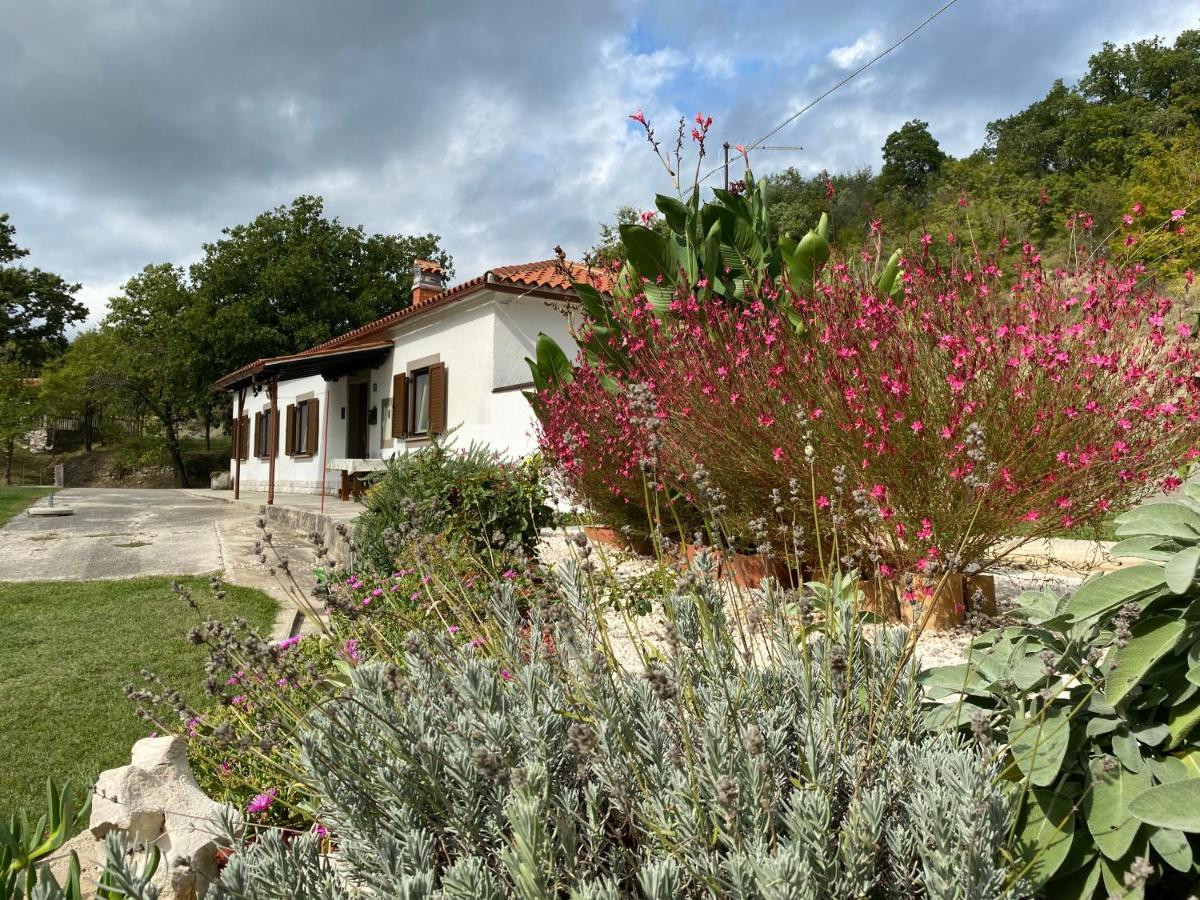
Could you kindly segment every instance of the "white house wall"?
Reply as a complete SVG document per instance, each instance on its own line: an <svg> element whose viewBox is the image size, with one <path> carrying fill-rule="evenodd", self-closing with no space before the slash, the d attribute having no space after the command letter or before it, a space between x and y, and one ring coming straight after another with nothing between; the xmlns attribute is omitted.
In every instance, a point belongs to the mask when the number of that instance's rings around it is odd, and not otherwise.
<svg viewBox="0 0 1200 900"><path fill-rule="evenodd" d="M275 459L275 485L277 491L288 493L319 493L321 484L321 449L328 420L329 457L341 456L346 442L345 422L336 415L346 401L346 379L330 383L317 375L297 379L281 380L278 385L278 398L280 413L276 420L278 452ZM320 403L320 429L317 453L312 456L289 456L284 451L286 408L298 401L315 397ZM248 390L244 408L250 430L250 457L241 462L241 482L243 489L265 491L268 486L269 459L254 457L254 432L255 414L270 406L268 393L265 387L256 397ZM337 472L327 479L327 490L337 490L339 478ZM233 401L233 416L237 414L236 394ZM335 417L326 419L332 408ZM231 474L235 470L231 460Z"/></svg>
<svg viewBox="0 0 1200 900"><path fill-rule="evenodd" d="M534 297L486 291L405 322L386 337L394 341L394 347L380 366L365 373L368 385L368 407L377 410L376 424L369 427L369 456L385 458L424 446L427 442L391 438L393 375L407 372L411 364L438 359L446 368L446 425L456 429L452 440L464 446L472 442L484 443L511 457L525 456L536 448L535 419L522 390L531 381L525 358L534 356L537 335L542 331L555 338L573 360L576 350L562 306ZM279 409L312 395L321 401L321 442L328 419L328 461L347 456L348 377L328 384L320 375L278 382ZM280 451L276 458L276 491L286 493L318 493L322 482L321 452L311 457L293 457L283 453L284 416L278 417ZM242 461L241 484L246 490L267 490L268 460L253 457L253 434L250 459ZM252 429L255 415L269 403L265 389L256 397L247 395L245 411ZM341 478L337 471L325 474L326 492L336 492Z"/></svg>

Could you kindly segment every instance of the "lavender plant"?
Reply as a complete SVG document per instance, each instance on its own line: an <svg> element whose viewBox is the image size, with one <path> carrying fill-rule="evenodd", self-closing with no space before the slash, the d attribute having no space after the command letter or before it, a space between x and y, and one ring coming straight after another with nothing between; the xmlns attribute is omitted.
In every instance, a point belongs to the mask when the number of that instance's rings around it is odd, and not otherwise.
<svg viewBox="0 0 1200 900"><path fill-rule="evenodd" d="M336 849L318 835L286 841L276 834L240 845L212 891L213 898L384 896L478 898L873 897L995 898L1022 894L1006 861L1016 797L980 749L965 739L929 733L921 723L921 697L904 630L862 631L852 603L830 591L816 617L796 618L797 597L770 584L748 596L750 611L734 607L729 594L707 577L712 562L703 552L693 573L662 604L666 637L661 648L639 645L637 664L618 663L609 620L595 612L589 567L568 560L557 568L557 592L524 611L511 583L497 588L487 648L459 642L443 629L412 632L397 660L366 662L349 670L349 688L308 713L299 741L300 777L311 786Z"/></svg>

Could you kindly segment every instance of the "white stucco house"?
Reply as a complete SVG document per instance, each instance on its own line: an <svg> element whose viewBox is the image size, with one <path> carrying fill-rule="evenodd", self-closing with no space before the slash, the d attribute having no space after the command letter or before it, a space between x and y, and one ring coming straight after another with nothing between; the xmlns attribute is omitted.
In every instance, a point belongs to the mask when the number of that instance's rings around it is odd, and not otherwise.
<svg viewBox="0 0 1200 900"><path fill-rule="evenodd" d="M258 360L226 375L213 386L231 393L235 425L231 469L235 490L266 490L270 503L275 493L345 493L353 473L383 466L386 458L427 445L432 436L454 430L455 443L481 442L514 458L536 449L535 419L522 391L532 386L525 357L532 357L539 332L553 337L570 355L575 351L569 325L576 303L570 281L589 281L606 293L610 288L604 275L577 264L552 260L498 268L446 289L438 264L420 260L414 267L413 304L379 320L297 354Z"/></svg>

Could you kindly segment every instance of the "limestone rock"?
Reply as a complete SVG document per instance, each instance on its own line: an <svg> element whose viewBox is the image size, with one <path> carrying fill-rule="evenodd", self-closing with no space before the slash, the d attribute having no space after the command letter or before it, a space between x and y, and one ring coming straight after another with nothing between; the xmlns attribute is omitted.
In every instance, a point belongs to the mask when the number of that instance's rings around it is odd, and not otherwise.
<svg viewBox="0 0 1200 900"><path fill-rule="evenodd" d="M90 831L99 840L112 830L127 831L129 839L140 843L154 843L163 854L155 882L161 887L163 900L188 900L202 896L217 873L215 855L221 843L222 830L220 823L223 806L207 797L196 783L188 762L184 739L175 735L139 740L133 747L131 765L104 772L98 780L92 808Z"/></svg>
<svg viewBox="0 0 1200 900"><path fill-rule="evenodd" d="M232 477L228 471L213 473L210 480L210 488L213 490L232 490Z"/></svg>

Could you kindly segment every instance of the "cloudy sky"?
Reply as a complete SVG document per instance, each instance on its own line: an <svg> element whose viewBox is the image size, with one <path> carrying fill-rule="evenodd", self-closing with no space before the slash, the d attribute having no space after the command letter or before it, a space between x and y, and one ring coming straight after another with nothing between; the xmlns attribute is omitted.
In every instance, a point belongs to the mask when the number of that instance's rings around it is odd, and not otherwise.
<svg viewBox="0 0 1200 900"><path fill-rule="evenodd" d="M0 16L0 209L10 213L30 262L80 282L94 318L125 279L149 262L190 263L220 230L303 193L321 194L329 213L375 232L439 232L462 280L493 266L546 258L558 242L575 256L594 243L598 224L624 202L645 208L670 185L628 114L640 107L665 136L679 115L712 114L712 142L751 143L934 11L944 0L791 0L761 4L616 0L380 2L297 0L3 0ZM1121 42L1200 26L1200 0L960 0L921 33L771 139L774 145L803 145L803 152L766 152L754 162L759 173L794 164L809 173L877 165L884 137L910 118L925 118L946 151L960 155L980 145L987 121L1012 113L1043 95L1056 76L1073 82L1103 40Z"/></svg>

